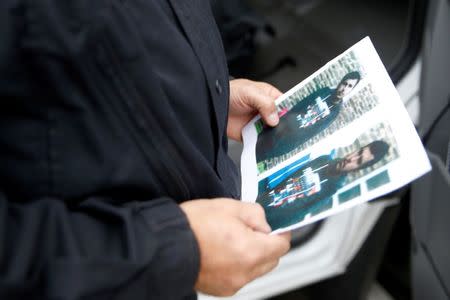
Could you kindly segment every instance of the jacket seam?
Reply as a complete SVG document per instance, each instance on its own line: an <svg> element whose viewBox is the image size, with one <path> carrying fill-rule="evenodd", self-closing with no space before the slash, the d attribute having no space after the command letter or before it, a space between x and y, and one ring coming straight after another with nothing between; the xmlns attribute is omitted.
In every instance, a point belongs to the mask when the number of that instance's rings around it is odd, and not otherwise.
<svg viewBox="0 0 450 300"><path fill-rule="evenodd" d="M51 134L52 136L51 116L50 109L47 113L46 132L46 150L45 152L46 158L45 160L47 164L46 165L47 180L46 189L47 189L46 194L52 194L54 187L53 179L52 160L52 139Z"/></svg>

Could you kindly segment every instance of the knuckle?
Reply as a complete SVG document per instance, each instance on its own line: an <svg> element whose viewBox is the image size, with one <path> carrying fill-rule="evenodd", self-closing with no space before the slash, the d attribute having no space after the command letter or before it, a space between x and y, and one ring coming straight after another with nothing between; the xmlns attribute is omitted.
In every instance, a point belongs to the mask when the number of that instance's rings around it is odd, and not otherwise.
<svg viewBox="0 0 450 300"><path fill-rule="evenodd" d="M234 275L236 276L231 276L227 278L224 283L225 283L224 294L225 296L229 296L233 295L239 291L246 283L247 282L244 276L242 275Z"/></svg>
<svg viewBox="0 0 450 300"><path fill-rule="evenodd" d="M235 291L230 288L225 288L221 294L218 296L225 297L229 297L234 295L237 291Z"/></svg>
<svg viewBox="0 0 450 300"><path fill-rule="evenodd" d="M240 290L248 281L248 280L245 275L241 275L235 276L232 282L232 286L233 294Z"/></svg>
<svg viewBox="0 0 450 300"><path fill-rule="evenodd" d="M262 271L260 275L261 276L270 272L277 267L279 263L279 259L274 259L264 266L264 269Z"/></svg>
<svg viewBox="0 0 450 300"><path fill-rule="evenodd" d="M279 264L280 261L281 260L277 259L270 265L269 265L266 271L267 273L271 271L276 268Z"/></svg>
<svg viewBox="0 0 450 300"><path fill-rule="evenodd" d="M257 204L255 207L255 214L259 216L265 217L265 212L263 207L261 206L263 205Z"/></svg>
<svg viewBox="0 0 450 300"><path fill-rule="evenodd" d="M226 297L233 296L237 291L229 286L230 285L226 285L225 288L224 286L221 292L218 296L222 297Z"/></svg>
<svg viewBox="0 0 450 300"><path fill-rule="evenodd" d="M283 246L283 252L285 255L288 251L289 253L289 251L291 247L291 243L288 241L284 241Z"/></svg>
<svg viewBox="0 0 450 300"><path fill-rule="evenodd" d="M267 94L264 98L263 103L264 107L269 111L271 111L275 109L275 106L274 99L272 99L272 97L268 95Z"/></svg>
<svg viewBox="0 0 450 300"><path fill-rule="evenodd" d="M278 265L280 261L280 259L279 258L275 260L271 266L270 265L269 271L273 269L278 266Z"/></svg>

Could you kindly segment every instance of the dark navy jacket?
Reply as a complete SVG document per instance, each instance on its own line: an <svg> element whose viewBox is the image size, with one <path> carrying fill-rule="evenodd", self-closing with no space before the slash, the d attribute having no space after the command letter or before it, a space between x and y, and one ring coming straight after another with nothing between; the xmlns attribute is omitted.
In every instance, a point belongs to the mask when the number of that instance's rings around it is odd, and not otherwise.
<svg viewBox="0 0 450 300"><path fill-rule="evenodd" d="M219 35L206 0L94 0L5 0L0 3L0 299L181 299L192 294L199 267L198 247L184 215L176 204L189 199L219 197L238 197L239 184L235 167L226 154L226 128L229 92L227 67Z"/></svg>

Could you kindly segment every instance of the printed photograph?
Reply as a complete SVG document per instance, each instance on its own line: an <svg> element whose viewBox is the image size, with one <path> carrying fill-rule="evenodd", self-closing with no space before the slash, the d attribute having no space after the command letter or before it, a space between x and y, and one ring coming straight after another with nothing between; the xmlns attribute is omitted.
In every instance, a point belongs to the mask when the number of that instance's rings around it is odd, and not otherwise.
<svg viewBox="0 0 450 300"><path fill-rule="evenodd" d="M388 125L381 123L361 135L350 145L331 150L328 154L322 155L312 158L311 154L304 156L260 181L258 185L258 197L256 201L263 206L269 223L274 230L290 226L300 222L306 218L317 215L333 208L333 203L341 204L356 199L369 190L377 188L390 182L388 172L378 172L378 170L399 157L398 148L392 131Z"/></svg>
<svg viewBox="0 0 450 300"><path fill-rule="evenodd" d="M358 84L364 75L364 71L359 65L352 51L314 78L307 84L295 92L278 105L280 121L278 127L272 128L264 125L261 120L255 123L255 127L258 134L255 152L259 175L270 169L350 123L377 105L378 100L372 89L371 85L368 85L350 97L346 97Z"/></svg>

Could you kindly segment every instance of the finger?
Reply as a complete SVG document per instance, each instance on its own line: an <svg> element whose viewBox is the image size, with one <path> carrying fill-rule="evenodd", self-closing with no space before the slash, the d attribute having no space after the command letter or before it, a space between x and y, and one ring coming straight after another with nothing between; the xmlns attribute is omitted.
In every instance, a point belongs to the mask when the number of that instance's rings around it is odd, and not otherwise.
<svg viewBox="0 0 450 300"><path fill-rule="evenodd" d="M254 240L252 244L255 250L252 255L254 257L251 259L254 263L250 273L253 279L269 272L278 265L279 259L285 254L289 251L290 245L289 239L287 239L287 235L282 236L280 235L274 236L265 235L261 233L255 233L260 236Z"/></svg>
<svg viewBox="0 0 450 300"><path fill-rule="evenodd" d="M254 107L257 109L265 123L269 125L270 126L275 126L279 123L279 119L275 103L275 99L266 94L261 91L254 98Z"/></svg>
<svg viewBox="0 0 450 300"><path fill-rule="evenodd" d="M251 273L250 277L251 275L252 280L257 278L268 273L274 269L279 263L279 259L275 259L271 261L261 265L259 265L252 269Z"/></svg>
<svg viewBox="0 0 450 300"><path fill-rule="evenodd" d="M289 232L286 232L278 234L279 237L286 240L286 241L290 243L291 239L291 231L287 231Z"/></svg>
<svg viewBox="0 0 450 300"><path fill-rule="evenodd" d="M264 249L265 261L267 262L280 257L284 255L289 251L290 247L290 233L285 233L287 234L269 235L259 234L259 241L262 247L261 249Z"/></svg>
<svg viewBox="0 0 450 300"><path fill-rule="evenodd" d="M253 203L242 203L245 204L243 207L238 218L254 231L258 231L264 233L271 233L271 228L266 219L264 210L261 205Z"/></svg>
<svg viewBox="0 0 450 300"><path fill-rule="evenodd" d="M267 124L271 126L275 126L278 124L279 120L278 114L276 109L275 100L282 95L281 91L272 85L268 83L262 82L257 82L259 89L266 99L265 102L261 102L260 114L262 115L263 119Z"/></svg>

